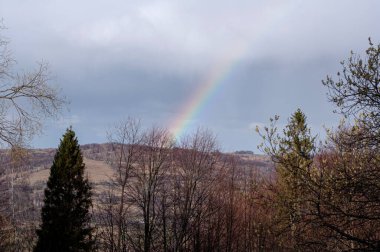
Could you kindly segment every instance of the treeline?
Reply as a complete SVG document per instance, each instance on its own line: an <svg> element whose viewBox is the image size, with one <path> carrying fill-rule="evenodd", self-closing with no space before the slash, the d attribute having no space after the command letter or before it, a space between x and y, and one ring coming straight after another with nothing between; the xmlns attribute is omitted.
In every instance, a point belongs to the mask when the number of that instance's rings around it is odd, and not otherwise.
<svg viewBox="0 0 380 252"><path fill-rule="evenodd" d="M271 217L266 211L264 178L258 170L242 165L234 156L220 153L217 147L215 137L208 131L200 130L185 138L176 145L167 131L157 128L142 132L138 122L130 120L118 126L112 138L116 154L113 165L117 172L107 190L101 194L94 219L98 228L97 232L98 248L102 251L246 251L271 250L279 248L275 234L271 230Z"/></svg>
<svg viewBox="0 0 380 252"><path fill-rule="evenodd" d="M91 229L93 233L83 238L82 244L91 244L90 248L84 251L198 251L211 250L246 251L262 249L274 249L278 247L275 236L270 230L271 220L265 209L267 203L263 202L264 184L269 172L253 166L254 161L246 161L233 154L225 154L220 152L214 135L210 131L200 130L176 143L166 129L154 128L145 131L136 120L130 119L117 126L110 137L111 144L107 144L107 160L114 170L114 175L110 177L108 182L92 186L92 207L87 209L87 213L91 213L91 219L84 221L83 226ZM75 202L83 202L83 200L73 200L69 205L66 200L78 195L78 189L70 191L73 171L70 164L77 164L71 159L80 160L78 154L60 146L57 152L44 196L36 198L36 189L26 183L23 188L14 188L14 192L20 200L11 201L7 213L12 214L12 206L16 212L13 221L2 225L0 248L5 251L66 251L67 243L61 243L77 232L77 229L67 230L76 219L69 211L78 212ZM70 146L65 139L73 134L70 129L63 138L60 145ZM47 200L50 196L61 200ZM52 250L47 246L59 246ZM37 242L42 238L45 242ZM59 192L56 196L53 192Z"/></svg>

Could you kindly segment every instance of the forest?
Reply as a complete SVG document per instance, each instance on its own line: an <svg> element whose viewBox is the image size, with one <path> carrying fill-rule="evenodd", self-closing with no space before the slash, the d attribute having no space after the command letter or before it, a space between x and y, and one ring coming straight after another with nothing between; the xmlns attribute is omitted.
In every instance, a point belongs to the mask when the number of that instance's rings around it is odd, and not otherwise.
<svg viewBox="0 0 380 252"><path fill-rule="evenodd" d="M51 87L46 65L42 62L35 71L21 75L10 72L13 60L8 53L5 40L1 40L0 71L1 86L0 93L0 139L8 148L0 154L3 164L0 168L0 251L238 251L380 251L380 46L369 41L368 48L363 55L352 52L341 64L341 71L333 76L327 76L321 85L325 86L328 98L337 114L343 118L336 128L327 130L326 139L320 139L312 133L301 107L289 116L286 127L278 127L279 116L272 117L267 126L255 129L263 140L259 148L271 162L265 169L260 168L240 156L253 156L249 151L238 154L220 152L217 139L211 131L202 128L177 140L167 129L158 127L146 128L138 119L130 118L117 124L110 130L109 139L110 153L105 160L113 172L108 181L96 188L86 176L83 155L73 128L68 128L52 161L48 183L40 185L45 194L37 200L34 188L28 185L28 169L34 169L28 161L28 150L22 143L38 133L44 119L54 116L67 103L59 91Z"/></svg>

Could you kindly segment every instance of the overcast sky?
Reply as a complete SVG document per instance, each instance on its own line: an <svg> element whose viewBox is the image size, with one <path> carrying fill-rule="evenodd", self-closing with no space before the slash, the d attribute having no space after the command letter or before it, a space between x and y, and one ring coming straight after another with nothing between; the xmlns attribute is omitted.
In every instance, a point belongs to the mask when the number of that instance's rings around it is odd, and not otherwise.
<svg viewBox="0 0 380 252"><path fill-rule="evenodd" d="M49 120L45 123L44 132L31 143L36 147L56 147L66 127L72 124L81 144L106 141L106 133L113 124L129 116L140 118L144 126L168 126L176 118L185 104L219 62L227 56L238 51L226 72L220 76L220 83L199 112L189 121L188 132L199 126L209 128L217 135L223 151L244 150L255 150L260 140L253 129L256 124L265 124L272 115L279 114L283 122L299 107L305 112L314 132L323 135L323 126L331 127L337 124L339 116L332 114L333 105L327 102L326 91L321 82L327 74L334 75L340 68L339 62L347 58L351 50L362 54L368 46L368 36L376 43L380 43L380 0L312 0L308 1L274 0L200 0L172 1L92 0L73 1L43 0L0 0L0 14L7 29L1 33L11 41L10 47L21 71L31 71L40 60L48 62L53 76L52 84L59 86L70 101L69 110L64 111L58 120Z"/></svg>

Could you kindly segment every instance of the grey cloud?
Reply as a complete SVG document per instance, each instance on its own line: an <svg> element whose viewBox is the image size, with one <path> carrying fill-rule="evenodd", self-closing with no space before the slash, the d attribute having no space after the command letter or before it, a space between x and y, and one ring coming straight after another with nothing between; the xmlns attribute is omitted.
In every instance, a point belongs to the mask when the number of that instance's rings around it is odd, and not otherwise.
<svg viewBox="0 0 380 252"><path fill-rule="evenodd" d="M364 1L346 0L330 1L326 0L314 1L286 0L190 1L159 0L155 1L123 1L119 0L101 1L51 1L43 0L37 1L7 0L1 3L0 15L8 29L2 32L11 39L11 47L20 69L32 69L35 61L42 59L50 63L54 78L71 101L70 110L63 118L79 118L75 122L85 142L106 140L100 132L107 129L109 123L129 115L140 117L146 123L168 124L212 69L215 62L238 49L243 49L237 60L231 67L229 74L222 78L221 88L211 98L194 120L193 124L207 126L216 131L227 149L255 148L257 139L249 129L251 121L264 122L273 114L280 114L285 118L298 107L302 107L314 125L320 125L324 122L333 123L337 120L331 112L333 107L327 102L324 90L320 82L326 74L334 74L339 68L339 61L347 57L351 49L360 52L367 47L367 37L372 36L374 42L380 41L378 31L380 2L373 0ZM46 128L46 138L41 138L37 144L50 144L48 135L57 136L54 123Z"/></svg>

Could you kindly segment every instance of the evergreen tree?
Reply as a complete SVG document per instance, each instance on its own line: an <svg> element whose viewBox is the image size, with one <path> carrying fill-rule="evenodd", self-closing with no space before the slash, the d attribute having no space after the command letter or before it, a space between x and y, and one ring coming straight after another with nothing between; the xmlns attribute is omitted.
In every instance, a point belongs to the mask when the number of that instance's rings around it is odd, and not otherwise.
<svg viewBox="0 0 380 252"><path fill-rule="evenodd" d="M311 136L310 131L306 123L306 116L299 108L290 118L288 124L283 132L284 136L278 140L278 151L276 159L277 163L277 171L279 174L280 183L285 187L284 190L288 192L293 199L298 200L303 189L302 184L305 178L309 173L315 149L315 137Z"/></svg>
<svg viewBox="0 0 380 252"><path fill-rule="evenodd" d="M305 207L304 205L307 200L307 193L309 186L310 179L314 153L315 149L315 137L311 136L310 130L306 123L306 116L299 108L290 118L289 122L283 132L284 134L283 138L279 139L279 149L276 168L278 177L278 184L279 188L278 199L279 197L281 207L279 207L280 214L285 222L284 224L289 226L291 233L292 239L298 239L303 233L298 224L302 222L301 211L301 206Z"/></svg>
<svg viewBox="0 0 380 252"><path fill-rule="evenodd" d="M289 235L286 240L290 238L292 242L288 245L297 252L299 250L298 245L303 242L302 240L305 233L303 222L303 216L302 211L306 209L305 205L308 200L308 190L311 185L313 160L315 152L315 137L311 135L310 130L307 125L305 114L299 109L291 115L282 135L279 135L275 126L278 116L271 120L271 126L265 128L265 135L259 134L263 137L264 143L259 146L262 150L270 156L275 164L275 168L277 177L275 195L275 202L277 214L278 229L281 234Z"/></svg>
<svg viewBox="0 0 380 252"><path fill-rule="evenodd" d="M91 235L92 229L89 224L90 218L89 209L92 203L91 198L91 188L88 179L84 177L84 169L85 167L79 145L74 131L70 127L64 135L54 159L45 191L44 205L41 212L42 222L39 231L37 229L38 241L33 251L42 251L46 252L51 251L91 251L93 244L93 240Z"/></svg>

